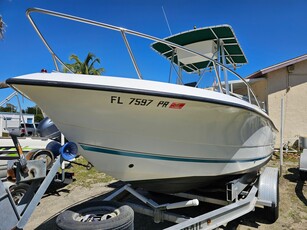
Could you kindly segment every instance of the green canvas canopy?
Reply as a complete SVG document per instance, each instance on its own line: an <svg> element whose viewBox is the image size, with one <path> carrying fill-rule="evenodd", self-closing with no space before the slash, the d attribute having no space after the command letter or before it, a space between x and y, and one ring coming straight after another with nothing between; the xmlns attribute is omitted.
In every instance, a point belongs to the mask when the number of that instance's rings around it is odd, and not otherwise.
<svg viewBox="0 0 307 230"><path fill-rule="evenodd" d="M181 33L165 38L168 41L182 46L216 60L218 59L217 51L219 42L223 44L226 63L238 67L248 62L230 25L219 25L221 26L208 27L192 30ZM213 66L211 61L202 57L180 49L176 49L160 42L152 43L152 48L164 57L183 68L187 72L195 72L201 69Z"/></svg>

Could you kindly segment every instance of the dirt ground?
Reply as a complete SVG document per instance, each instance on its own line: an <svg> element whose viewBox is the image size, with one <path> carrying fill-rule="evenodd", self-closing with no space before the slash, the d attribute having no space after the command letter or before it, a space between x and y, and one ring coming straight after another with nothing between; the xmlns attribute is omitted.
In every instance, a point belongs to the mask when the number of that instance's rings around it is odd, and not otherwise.
<svg viewBox="0 0 307 230"><path fill-rule="evenodd" d="M280 210L279 219L273 224L269 224L262 215L262 209L258 208L254 211L239 219L233 222L231 229L238 229L242 230L253 229L265 230L296 229L302 230L307 228L307 183L299 180L299 172L297 166L297 161L284 161L283 173L280 179ZM110 183L101 183L92 185L92 189L71 185L63 187L63 186L58 187L54 186L47 192L36 209L30 220L24 230L29 230L36 229L40 230L47 229L49 230L56 229L55 220L58 214L68 208L93 199L98 200L102 199L110 192L114 189L114 180ZM150 217L144 217L143 215L135 214L135 229L161 229L173 225L167 222L159 224L154 224ZM268 164L278 167L278 162L273 160ZM219 229L229 229L224 226Z"/></svg>

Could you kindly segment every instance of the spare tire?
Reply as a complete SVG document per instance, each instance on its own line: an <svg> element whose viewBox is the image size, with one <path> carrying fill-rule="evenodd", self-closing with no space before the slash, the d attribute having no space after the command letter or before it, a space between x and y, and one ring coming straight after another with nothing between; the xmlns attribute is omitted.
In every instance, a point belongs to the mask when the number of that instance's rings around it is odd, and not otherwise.
<svg viewBox="0 0 307 230"><path fill-rule="evenodd" d="M56 225L58 229L65 230L81 230L90 229L119 230L130 230L134 229L134 213L131 207L116 202L108 201L92 201L77 206L65 211L58 216L56 220Z"/></svg>

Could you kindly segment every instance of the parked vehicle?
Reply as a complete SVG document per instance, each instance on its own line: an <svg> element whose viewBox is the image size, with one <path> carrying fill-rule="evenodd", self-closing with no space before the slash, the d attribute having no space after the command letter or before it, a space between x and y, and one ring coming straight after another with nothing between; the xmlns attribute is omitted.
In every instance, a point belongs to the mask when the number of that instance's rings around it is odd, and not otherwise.
<svg viewBox="0 0 307 230"><path fill-rule="evenodd" d="M20 136L29 136L36 135L37 131L36 130L36 126L34 124L30 124L26 123L27 124L21 124L19 128L20 132Z"/></svg>

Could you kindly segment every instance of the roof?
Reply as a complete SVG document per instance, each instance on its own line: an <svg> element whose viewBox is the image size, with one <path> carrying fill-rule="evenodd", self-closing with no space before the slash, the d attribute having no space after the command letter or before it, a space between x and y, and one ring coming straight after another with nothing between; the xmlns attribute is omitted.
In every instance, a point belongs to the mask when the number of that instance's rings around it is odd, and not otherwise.
<svg viewBox="0 0 307 230"><path fill-rule="evenodd" d="M299 62L307 60L307 54L305 54L289 60L276 64L260 70L246 77L247 78L249 79L263 77L263 75L264 75L270 72L275 71L282 68L295 64Z"/></svg>
<svg viewBox="0 0 307 230"><path fill-rule="evenodd" d="M231 64L235 66L239 66L247 63L247 60L233 31L230 25L220 25L218 26L208 27L186 31L166 38L164 39L168 41L185 47L186 48L214 59L217 59L217 40L223 41L225 54L227 64ZM152 43L152 48L160 54L169 60L177 64L179 59L179 65L187 72L193 72L212 66L212 62L210 60L183 50L178 49L174 52L173 48L168 45L164 44L160 42Z"/></svg>

